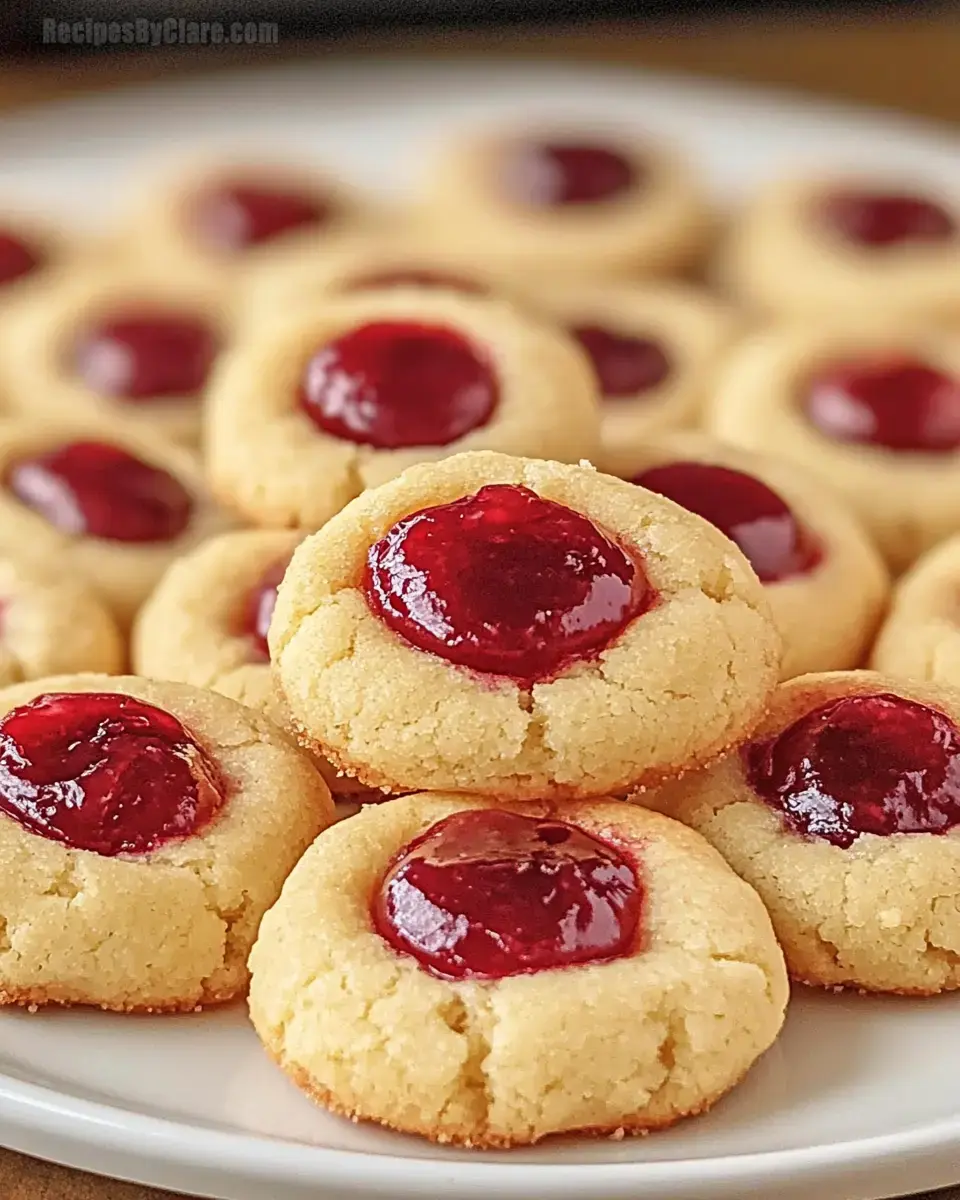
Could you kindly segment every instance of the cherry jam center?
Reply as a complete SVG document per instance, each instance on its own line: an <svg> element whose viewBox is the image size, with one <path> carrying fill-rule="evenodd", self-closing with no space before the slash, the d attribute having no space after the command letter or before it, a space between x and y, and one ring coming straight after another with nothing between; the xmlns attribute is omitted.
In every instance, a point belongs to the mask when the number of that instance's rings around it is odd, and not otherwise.
<svg viewBox="0 0 960 1200"><path fill-rule="evenodd" d="M249 637L251 641L253 659L261 661L269 661L269 649L267 639L270 626L277 600L278 589L289 563L289 555L283 559L273 564L267 569L254 589L249 593L244 608L241 624L241 633Z"/></svg>
<svg viewBox="0 0 960 1200"><path fill-rule="evenodd" d="M463 336L451 329L408 322L379 322L360 326L318 350L306 366L301 391L301 406L317 427L334 437L379 448L447 445L489 422L499 400L499 386L491 365Z"/></svg>
<svg viewBox="0 0 960 1200"><path fill-rule="evenodd" d="M516 144L506 151L500 165L500 188L505 197L517 205L533 208L551 208L594 204L613 200L636 188L642 181L637 166L611 147L585 143L559 142L524 142Z"/></svg>
<svg viewBox="0 0 960 1200"><path fill-rule="evenodd" d="M638 560L581 514L518 485L487 485L474 495L414 513L397 523L369 552L363 585L371 609L393 630L414 646L476 671L510 678L523 685L547 678L574 661L597 655L656 599Z"/></svg>
<svg viewBox="0 0 960 1200"><path fill-rule="evenodd" d="M762 583L773 583L810 572L822 560L822 553L815 539L797 520L789 507L776 492L751 475L725 467L696 462L676 462L646 470L634 478L633 482L670 499L707 520L727 536L742 550Z"/></svg>
<svg viewBox="0 0 960 1200"><path fill-rule="evenodd" d="M855 246L873 250L912 244L934 244L950 240L957 235L957 226L953 217L939 205L922 197L890 193L853 191L831 193L819 201L818 216L827 228Z"/></svg>
<svg viewBox="0 0 960 1200"><path fill-rule="evenodd" d="M17 499L63 532L131 543L169 542L184 532L191 519L194 501L178 479L115 446L98 442L73 442L42 455L14 462L7 471L6 486Z"/></svg>
<svg viewBox="0 0 960 1200"><path fill-rule="evenodd" d="M111 693L48 693L9 712L0 722L0 810L31 832L74 848L108 856L145 853L170 840L192 836L211 820L225 801L224 786L216 766L175 717L161 709L129 696Z"/></svg>
<svg viewBox="0 0 960 1200"><path fill-rule="evenodd" d="M211 329L202 321L188 316L156 313L112 318L85 332L73 349L73 369L90 389L100 394L133 401L174 396L191 396L203 388L217 351L217 340Z"/></svg>
<svg viewBox="0 0 960 1200"><path fill-rule="evenodd" d="M0 231L0 286L13 282L31 273L42 265L42 258L39 252L22 240L9 233Z"/></svg>
<svg viewBox="0 0 960 1200"><path fill-rule="evenodd" d="M442 820L406 847L392 863L373 898L372 915L377 932L397 951L413 955L428 972L445 979L491 979L612 959L632 952L637 942L644 893L634 867L615 847L573 825L496 810L461 812Z"/></svg>
<svg viewBox="0 0 960 1200"><path fill-rule="evenodd" d="M895 451L920 452L947 452L960 448L960 377L950 375L918 360L905 357L886 357L837 363L821 371L809 381L803 403L807 418L821 432L835 441L872 445Z"/></svg>
<svg viewBox="0 0 960 1200"><path fill-rule="evenodd" d="M672 365L661 345L654 339L622 335L596 325L582 325L571 328L570 332L579 342L590 358L603 399L615 399L633 397L651 390L666 380L671 373Z"/></svg>
<svg viewBox="0 0 960 1200"><path fill-rule="evenodd" d="M439 289L468 294L484 295L490 290L476 281L438 271L423 269L397 269L370 273L352 279L345 290L354 291L371 289L401 287L416 287L428 289Z"/></svg>
<svg viewBox="0 0 960 1200"><path fill-rule="evenodd" d="M765 801L782 813L787 824L798 833L821 838L846 849L862 834L947 833L960 822L960 732L952 720L932 708L889 693L845 696L812 710L770 740L749 745L744 752L750 786Z"/></svg>
<svg viewBox="0 0 960 1200"><path fill-rule="evenodd" d="M196 198L193 213L194 226L200 239L208 245L220 251L235 252L269 241L294 230L323 225L332 215L332 205L322 198L288 190L271 188L238 182L225 184L205 191Z"/></svg>

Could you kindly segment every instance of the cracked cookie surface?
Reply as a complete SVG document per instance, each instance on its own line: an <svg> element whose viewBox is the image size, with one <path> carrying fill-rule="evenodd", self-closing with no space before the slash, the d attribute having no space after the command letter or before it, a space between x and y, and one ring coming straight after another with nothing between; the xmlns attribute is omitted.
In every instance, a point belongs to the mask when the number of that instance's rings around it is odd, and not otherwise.
<svg viewBox="0 0 960 1200"><path fill-rule="evenodd" d="M24 1005L92 1005L119 1011L184 1011L229 1000L244 991L248 978L246 961L263 913L275 900L286 875L318 832L334 819L330 793L310 763L272 723L227 698L195 688L134 678L88 674L55 677L7 688L0 693L0 716L48 693L108 693L134 697L173 715L218 768L225 790L224 804L208 823L183 840L170 840L145 853L107 855L80 849L33 832L5 813L0 813L0 1003Z"/></svg>
<svg viewBox="0 0 960 1200"><path fill-rule="evenodd" d="M623 957L490 980L437 978L375 933L370 914L371 898L395 855L438 821L465 810L499 807L466 795L414 795L368 810L323 834L296 867L264 921L251 957L250 1009L253 1022L271 1057L315 1100L336 1112L446 1142L490 1147L532 1143L551 1134L576 1131L599 1135L655 1129L704 1110L736 1083L779 1033L787 1000L787 974L766 913L755 892L734 874L700 836L658 815L610 800L556 807L537 802L512 808L517 813L561 819L634 855L645 899L638 944Z"/></svg>
<svg viewBox="0 0 960 1200"><path fill-rule="evenodd" d="M638 802L683 821L706 837L745 880L755 886L768 908L793 978L816 986L857 988L866 991L926 995L960 987L960 827L935 833L860 834L847 848L788 828L782 815L756 793L749 783L743 754L734 754L718 764L639 797ZM844 697L888 694L924 705L956 722L960 716L960 692L926 683L911 683L865 670L803 676L780 686L769 714L755 736L757 743L774 736L826 702Z"/></svg>
<svg viewBox="0 0 960 1200"><path fill-rule="evenodd" d="M457 789L511 798L569 798L615 792L675 774L710 759L741 739L758 721L779 671L781 645L761 586L738 549L712 526L661 497L590 469L488 453L473 453L415 467L390 484L368 492L298 547L280 590L270 634L271 657L294 726L305 743L371 786L393 791ZM428 506L449 503L495 483L519 485L585 516L638 555L657 600L594 657L576 660L548 680L527 686L497 675L481 675L411 645L374 614L361 587L368 551L397 521Z"/></svg>

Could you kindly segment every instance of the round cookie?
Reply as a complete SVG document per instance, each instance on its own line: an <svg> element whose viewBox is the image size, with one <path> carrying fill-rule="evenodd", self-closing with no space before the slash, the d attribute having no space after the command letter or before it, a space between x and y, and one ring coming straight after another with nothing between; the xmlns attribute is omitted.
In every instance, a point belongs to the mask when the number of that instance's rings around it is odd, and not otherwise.
<svg viewBox="0 0 960 1200"><path fill-rule="evenodd" d="M464 263L474 259L524 280L545 275L573 277L584 275L629 277L666 274L690 267L704 250L714 225L703 191L685 161L671 150L626 132L544 128L460 135L443 147L421 181L417 218L437 244L452 255L459 246Z"/></svg>
<svg viewBox="0 0 960 1200"><path fill-rule="evenodd" d="M0 758L4 783L0 784L0 918L0 1003L9 1005L84 1004L119 1011L185 1011L231 999L246 990L247 958L263 914L274 902L285 878L311 840L334 818L329 793L312 766L269 721L227 698L183 685L91 674L56 677L7 688L0 695Z"/></svg>
<svg viewBox="0 0 960 1200"><path fill-rule="evenodd" d="M364 494L298 547L280 589L269 636L271 659L293 723L303 742L370 786L394 792L455 789L510 799L574 798L626 790L705 762L745 736L760 717L779 671L780 643L762 587L737 548L714 528L671 502L588 468L475 452L411 468L398 479Z"/></svg>
<svg viewBox="0 0 960 1200"><path fill-rule="evenodd" d="M951 316L960 306L960 201L935 185L927 186L914 180L833 178L779 180L757 194L733 224L718 256L718 282L741 303L781 317L808 317L819 321L826 315L848 319L850 313L870 312L917 317Z"/></svg>
<svg viewBox="0 0 960 1200"><path fill-rule="evenodd" d="M890 608L874 646L870 665L876 670L888 674L960 687L960 536L955 535L924 554L898 582L892 594Z"/></svg>
<svg viewBox="0 0 960 1200"><path fill-rule="evenodd" d="M608 799L556 808L543 802L505 808L457 794L419 794L381 805L323 833L291 874L275 907L265 916L251 959L250 1013L255 1027L271 1056L313 1099L336 1112L448 1143L507 1148L573 1130L598 1136L644 1132L705 1110L740 1079L781 1030L788 992L783 960L761 902L704 841L673 821Z"/></svg>
<svg viewBox="0 0 960 1200"><path fill-rule="evenodd" d="M113 617L87 583L52 564L43 566L16 553L0 555L0 687L52 675L93 672L109 675L123 670L126 656L124 643Z"/></svg>
<svg viewBox="0 0 960 1200"><path fill-rule="evenodd" d="M320 172L264 159L260 161L225 160L215 164L202 160L146 179L129 215L125 241L129 257L172 274L204 272L213 279L234 281L266 259L323 253L324 248L365 219L365 205L354 192Z"/></svg>
<svg viewBox="0 0 960 1200"><path fill-rule="evenodd" d="M960 987L960 695L960 691L859 671L807 675L782 684L752 742L720 763L642 796L641 803L679 819L705 836L743 878L758 890L770 914L793 978L812 985L922 995Z"/></svg>
<svg viewBox="0 0 960 1200"><path fill-rule="evenodd" d="M752 450L783 456L811 469L841 493L857 514L894 571L901 571L925 550L955 531L960 523L960 339L947 331L875 321L816 328L801 325L776 329L749 338L732 353L720 375L707 412L707 427L719 438Z"/></svg>
<svg viewBox="0 0 960 1200"><path fill-rule="evenodd" d="M255 524L316 529L361 491L393 478L412 463L446 457L461 450L486 449L572 461L595 453L599 420L595 384L587 358L570 337L500 301L437 291L399 289L339 298L251 333L221 360L208 397L208 473L217 494Z"/></svg>
<svg viewBox="0 0 960 1200"><path fill-rule="evenodd" d="M12 418L0 424L0 551L24 554L42 566L81 575L108 606L122 627L128 626L137 609L171 561L229 524L207 493L194 457L184 449L116 427L110 430L75 421L53 425Z"/></svg>
<svg viewBox="0 0 960 1200"><path fill-rule="evenodd" d="M200 399L214 361L231 333L231 320L223 292L208 282L123 267L65 274L32 292L30 300L6 313L0 336L0 386L13 413L50 422L84 420L110 427L120 422L139 432L194 443L199 439L201 416Z"/></svg>
<svg viewBox="0 0 960 1200"><path fill-rule="evenodd" d="M789 462L732 447L695 432L673 432L651 440L641 434L608 447L597 467L663 494L716 524L741 547L765 587L771 610L785 642L781 679L809 672L859 667L864 661L884 609L890 580L883 560L846 504L816 476Z"/></svg>
<svg viewBox="0 0 960 1200"><path fill-rule="evenodd" d="M560 324L578 340L593 364L601 399L601 439L603 448L612 453L619 447L668 430L696 425L723 355L733 339L738 325L730 309L704 292L679 283L646 283L586 280L574 283L554 282L541 291L529 287L525 293L529 303Z"/></svg>

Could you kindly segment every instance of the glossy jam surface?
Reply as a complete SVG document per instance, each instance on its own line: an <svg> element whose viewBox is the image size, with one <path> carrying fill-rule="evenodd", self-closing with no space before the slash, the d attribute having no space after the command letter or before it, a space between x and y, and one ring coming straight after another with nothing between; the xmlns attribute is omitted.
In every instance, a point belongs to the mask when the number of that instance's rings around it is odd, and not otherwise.
<svg viewBox="0 0 960 1200"><path fill-rule="evenodd" d="M43 264L39 252L20 239L9 233L0 231L0 286L13 282L29 274Z"/></svg>
<svg viewBox="0 0 960 1200"><path fill-rule="evenodd" d="M346 289L352 291L382 288L405 287L416 287L430 289L440 289L468 294L482 294L488 292L487 288L474 280L440 271L410 268L373 272L351 279Z"/></svg>
<svg viewBox="0 0 960 1200"><path fill-rule="evenodd" d="M636 165L611 147L585 143L558 141L554 142L519 142L505 152L500 164L499 185L501 193L511 202L527 208L551 208L595 204L617 199L643 182Z"/></svg>
<svg viewBox="0 0 960 1200"><path fill-rule="evenodd" d="M295 230L324 224L331 215L331 205L318 197L293 191L236 182L228 183L209 189L195 198L192 217L195 230L202 241L220 251L235 252L266 242Z"/></svg>
<svg viewBox="0 0 960 1200"><path fill-rule="evenodd" d="M64 532L116 541L139 543L173 540L185 530L192 516L193 500L181 483L173 476L114 445L97 442L72 442L42 455L13 462L7 471L6 486L18 500Z"/></svg>
<svg viewBox="0 0 960 1200"><path fill-rule="evenodd" d="M873 445L894 451L947 452L960 448L960 377L950 375L923 362L908 357L896 356L837 363L818 372L808 383L803 403L806 416L819 431L837 441Z"/></svg>
<svg viewBox="0 0 960 1200"><path fill-rule="evenodd" d="M750 744L744 751L750 785L761 798L782 813L788 825L799 833L821 838L841 847L849 847L862 834L944 833L960 823L960 731L948 717L930 707L887 693L841 697L812 710L769 741Z"/></svg>
<svg viewBox="0 0 960 1200"><path fill-rule="evenodd" d="M611 959L631 952L636 946L644 895L635 868L614 846L571 824L496 810L474 810L450 815L407 846L390 866L373 899L373 921L379 933L394 949L414 956L429 973L448 979L490 979Z"/></svg>
<svg viewBox="0 0 960 1200"><path fill-rule="evenodd" d="M393 630L412 644L458 665L526 684L547 678L576 660L596 656L656 599L638 560L581 514L517 485L495 484L448 504L424 509L401 520L368 553L364 584L369 606Z"/></svg>
<svg viewBox="0 0 960 1200"><path fill-rule="evenodd" d="M934 244L947 241L955 237L958 231L954 218L938 204L918 196L879 192L839 191L823 197L817 204L818 217L827 228L855 246L874 250L913 244Z"/></svg>
<svg viewBox="0 0 960 1200"><path fill-rule="evenodd" d="M445 445L486 424L499 402L499 385L492 366L461 334L449 328L404 322L379 322L360 326L317 350L306 366L301 391L301 406L322 431L342 439L383 449Z"/></svg>
<svg viewBox="0 0 960 1200"><path fill-rule="evenodd" d="M269 660L269 651L267 637L274 610L276 605L278 589L289 563L289 556L270 566L264 573L257 585L250 593L245 603L241 625L241 633L249 637L252 644L252 651L254 659L265 662Z"/></svg>
<svg viewBox="0 0 960 1200"><path fill-rule="evenodd" d="M649 469L634 478L634 483L665 496L709 521L739 546L762 582L772 583L809 572L821 561L822 553L815 539L797 520L789 507L776 492L751 475L725 467L696 462L675 462Z"/></svg>
<svg viewBox="0 0 960 1200"><path fill-rule="evenodd" d="M86 331L77 342L73 351L73 369L90 389L98 393L130 401L193 395L202 389L218 349L217 340L212 330L201 320L181 315L155 313L109 319Z"/></svg>
<svg viewBox="0 0 960 1200"><path fill-rule="evenodd" d="M217 767L173 715L141 700L115 693L48 693L8 713L0 722L0 810L32 832L74 848L107 856L145 853L171 840L189 837L208 823L224 802L225 790Z"/></svg>
<svg viewBox="0 0 960 1200"><path fill-rule="evenodd" d="M599 383L602 396L606 399L617 399L635 396L651 390L666 380L671 371L671 364L661 345L653 339L622 335L593 324L572 327L571 332L589 356Z"/></svg>

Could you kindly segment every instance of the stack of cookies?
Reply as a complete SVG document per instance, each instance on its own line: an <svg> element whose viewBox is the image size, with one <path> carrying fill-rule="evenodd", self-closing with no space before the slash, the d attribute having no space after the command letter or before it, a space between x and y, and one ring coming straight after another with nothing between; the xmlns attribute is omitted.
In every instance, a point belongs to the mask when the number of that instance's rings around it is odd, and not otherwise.
<svg viewBox="0 0 960 1200"><path fill-rule="evenodd" d="M960 983L960 342L948 319L960 301L960 200L875 179L780 184L720 223L691 169L670 150L615 134L543 130L462 138L439 155L416 201L398 212L306 167L207 163L149 188L122 236L92 244L8 214L0 228L0 848L0 1003L176 1013L244 997L265 1050L304 1091L332 1111L445 1142L502 1148L572 1131L615 1136L658 1128L712 1106L779 1036L792 980L802 985L930 996Z"/></svg>

